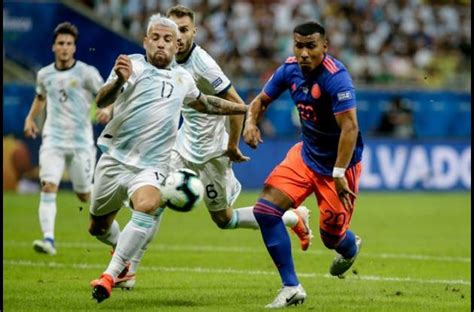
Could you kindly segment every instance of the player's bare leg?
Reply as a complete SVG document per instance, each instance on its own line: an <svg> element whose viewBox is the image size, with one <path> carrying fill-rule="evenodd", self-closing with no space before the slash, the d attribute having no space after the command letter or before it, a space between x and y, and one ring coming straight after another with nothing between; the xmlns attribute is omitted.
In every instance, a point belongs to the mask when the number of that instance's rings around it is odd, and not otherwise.
<svg viewBox="0 0 474 312"><path fill-rule="evenodd" d="M90 201L90 192L84 193L82 193L76 192L76 195L81 202L85 203L89 201Z"/></svg>

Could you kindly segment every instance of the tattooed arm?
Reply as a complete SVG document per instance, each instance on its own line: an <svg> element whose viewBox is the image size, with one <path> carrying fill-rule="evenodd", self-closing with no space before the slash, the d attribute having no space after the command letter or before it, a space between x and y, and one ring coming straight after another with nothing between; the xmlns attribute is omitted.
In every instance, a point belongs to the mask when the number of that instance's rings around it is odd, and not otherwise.
<svg viewBox="0 0 474 312"><path fill-rule="evenodd" d="M234 115L245 114L247 111L247 105L243 104L231 102L221 98L215 96L205 95L201 93L199 99L191 102L186 105L200 112L215 115Z"/></svg>
<svg viewBox="0 0 474 312"><path fill-rule="evenodd" d="M107 84L102 87L99 91L96 97L96 103L99 108L104 108L113 103L114 103L117 98L122 87L125 83L130 77L133 71L132 64L129 57L126 55L120 55L116 60L114 67L114 71L117 77L114 81Z"/></svg>

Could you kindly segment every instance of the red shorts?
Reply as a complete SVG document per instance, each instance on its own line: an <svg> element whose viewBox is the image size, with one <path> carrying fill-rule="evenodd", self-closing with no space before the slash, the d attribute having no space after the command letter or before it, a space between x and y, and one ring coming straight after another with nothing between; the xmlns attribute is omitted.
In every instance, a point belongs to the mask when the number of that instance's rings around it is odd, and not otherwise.
<svg viewBox="0 0 474 312"><path fill-rule="evenodd" d="M320 220L319 218L320 229L333 235L340 236L344 234L349 227L353 211L347 212L337 194L334 181L332 177L319 174L310 169L304 162L301 154L302 142L293 146L288 152L286 157L270 174L264 183L281 191L293 200L294 207L298 207L311 193L315 193L320 213ZM362 167L360 162L346 170L345 176L348 182L349 188L358 194L358 182L361 172ZM355 199L351 196L353 208Z"/></svg>

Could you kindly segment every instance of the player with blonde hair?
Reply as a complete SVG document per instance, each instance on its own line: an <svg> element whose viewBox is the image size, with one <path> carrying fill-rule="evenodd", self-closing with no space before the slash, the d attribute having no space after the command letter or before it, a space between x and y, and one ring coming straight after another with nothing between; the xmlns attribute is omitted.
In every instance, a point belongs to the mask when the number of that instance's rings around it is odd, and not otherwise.
<svg viewBox="0 0 474 312"><path fill-rule="evenodd" d="M163 181L169 170L170 153L176 138L181 108L188 107L210 114L244 114L248 106L202 94L197 88L191 75L180 67L171 67L177 48L177 25L169 19L156 14L150 17L143 45L147 54L120 55L106 83L97 94L97 106L104 107L114 104L114 117L105 128L98 139L98 145L103 152L96 169L95 180L90 211L91 220L89 232L103 242L113 246L114 253L108 266L99 279L91 281L93 298L100 302L111 296L112 289L121 274L127 271L127 267L132 257L152 238L163 211L165 194L160 191ZM121 232L115 217L124 201L128 201L133 210L131 219Z"/></svg>

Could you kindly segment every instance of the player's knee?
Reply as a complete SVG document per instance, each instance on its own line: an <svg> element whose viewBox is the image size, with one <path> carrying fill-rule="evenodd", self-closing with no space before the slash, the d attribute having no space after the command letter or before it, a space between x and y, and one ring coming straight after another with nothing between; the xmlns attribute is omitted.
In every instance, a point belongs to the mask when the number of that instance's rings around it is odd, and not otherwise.
<svg viewBox="0 0 474 312"><path fill-rule="evenodd" d="M100 225L95 223L91 223L89 227L89 233L93 236L102 236L106 234L107 234L108 230L105 226L100 226Z"/></svg>
<svg viewBox="0 0 474 312"><path fill-rule="evenodd" d="M159 198L153 198L147 197L149 198L141 198L134 202L133 205L134 210L142 212L149 214L154 214L159 206L160 204Z"/></svg>
<svg viewBox="0 0 474 312"><path fill-rule="evenodd" d="M56 193L58 189L58 186L53 183L49 182L42 182L41 189L42 192L49 193Z"/></svg>
<svg viewBox="0 0 474 312"><path fill-rule="evenodd" d="M88 202L90 199L90 193L76 193L77 196L81 202Z"/></svg>
<svg viewBox="0 0 474 312"><path fill-rule="evenodd" d="M323 244L329 249L335 249L338 245L342 238L343 238L344 234L336 235L330 234L322 230L320 230L320 234Z"/></svg>

